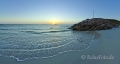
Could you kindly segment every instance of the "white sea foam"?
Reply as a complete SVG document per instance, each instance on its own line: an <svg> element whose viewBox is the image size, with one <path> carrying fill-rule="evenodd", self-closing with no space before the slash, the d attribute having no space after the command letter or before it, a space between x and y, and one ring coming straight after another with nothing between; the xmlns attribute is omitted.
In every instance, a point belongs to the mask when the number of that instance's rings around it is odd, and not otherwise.
<svg viewBox="0 0 120 64"><path fill-rule="evenodd" d="M68 52L77 51L83 51L89 48L90 46L90 44L95 37L94 33L88 32L90 31L81 32L73 31L73 32L69 30L64 29L64 31L62 27L58 27L57 29L62 29L62 31L53 29L49 29L45 28L46 29L48 30L42 30L42 33L41 30L39 34L39 31L35 30L31 31L33 30L26 30L25 28L25 31L23 26L20 26L16 28L16 29L14 33L18 35L10 34L2 34L0 33L1 37L0 35L0 56L4 55L2 56L13 58L17 60L18 61L24 61L30 59L41 59L53 57L58 55L61 54ZM3 32L8 33L6 32L10 33L13 33L13 31L15 28L13 30L11 27L11 30L6 30L8 31L3 30ZM34 27L28 26L25 25L26 27L30 29L29 27L33 28ZM82 40L82 42L78 40L81 38ZM41 29L44 29L42 28L38 28ZM21 31L21 28L23 29ZM35 29L39 29L37 28L35 28ZM49 25L48 28L50 27ZM37 27L36 25L35 27ZM43 27L42 25L41 27ZM20 29L19 27L20 27L21 27ZM46 32L47 31L49 32ZM2 38L3 37L5 38Z"/></svg>
<svg viewBox="0 0 120 64"><path fill-rule="evenodd" d="M77 51L83 51L89 48L90 46L89 44L89 46L81 50L78 49L74 50L66 50L61 52L59 51L55 54L49 56L49 55L46 57L44 57L44 54L43 57L36 57L32 56L31 58L24 57L26 58L20 59L19 57L11 56L10 57L10 58L14 58L18 61L23 61L34 58L35 59L41 59L39 58L43 59L41 58L48 58L53 57L66 52ZM25 54L22 56L26 55L28 54ZM34 54L34 50L33 53L31 54ZM44 50L46 50L45 48ZM46 53L45 51L44 53ZM68 44L68 43L67 42L67 44ZM12 50L11 49L11 51L12 51ZM51 52L51 51L50 50L50 52ZM48 53L49 53L49 52L48 51Z"/></svg>

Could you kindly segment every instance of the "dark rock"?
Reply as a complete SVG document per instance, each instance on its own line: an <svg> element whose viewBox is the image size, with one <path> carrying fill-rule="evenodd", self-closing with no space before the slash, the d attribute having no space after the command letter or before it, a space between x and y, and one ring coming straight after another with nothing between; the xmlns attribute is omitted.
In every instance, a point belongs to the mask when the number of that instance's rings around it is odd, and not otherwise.
<svg viewBox="0 0 120 64"><path fill-rule="evenodd" d="M114 27L115 28L119 27L120 23L120 21L115 20L111 19L95 18L91 18L93 19L89 19L83 20L83 21L76 24L75 24L69 28L69 29L81 31L85 31L90 30L90 31L95 30L103 30L110 29Z"/></svg>

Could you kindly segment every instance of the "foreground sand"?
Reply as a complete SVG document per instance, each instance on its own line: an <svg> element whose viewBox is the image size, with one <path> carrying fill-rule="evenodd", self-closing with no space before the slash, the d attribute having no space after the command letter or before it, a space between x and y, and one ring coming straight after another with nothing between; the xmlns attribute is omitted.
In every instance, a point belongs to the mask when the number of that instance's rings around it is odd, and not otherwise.
<svg viewBox="0 0 120 64"><path fill-rule="evenodd" d="M120 52L119 53L120 45L120 28L116 28L109 30L95 31L100 34L102 35L98 38L96 38L100 41L97 43L92 43L90 48L84 51L80 51L65 53L58 55L58 56L46 59L35 59L29 60L22 62L18 62L14 59L2 57L0 57L0 64L120 64L119 60L120 58L120 54L119 56ZM105 56L103 55L107 56L111 56L110 55L114 56L114 59L86 59L88 58L82 59L81 56L84 56L82 55L89 56L87 55L94 56L92 55L98 56L100 55Z"/></svg>

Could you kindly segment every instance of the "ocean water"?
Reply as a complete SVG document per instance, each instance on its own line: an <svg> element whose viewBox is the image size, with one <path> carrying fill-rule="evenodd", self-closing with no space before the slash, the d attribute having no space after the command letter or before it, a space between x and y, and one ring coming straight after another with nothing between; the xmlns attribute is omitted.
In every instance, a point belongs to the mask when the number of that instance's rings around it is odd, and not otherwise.
<svg viewBox="0 0 120 64"><path fill-rule="evenodd" d="M67 24L56 25L38 24L1 24L0 27L0 56L8 57L16 59L18 61L22 61L32 59L40 59L53 57L66 52L79 51L83 51L89 48L92 42L95 42L94 35L95 37L95 32L85 31L73 31L69 29L68 28L73 25Z"/></svg>

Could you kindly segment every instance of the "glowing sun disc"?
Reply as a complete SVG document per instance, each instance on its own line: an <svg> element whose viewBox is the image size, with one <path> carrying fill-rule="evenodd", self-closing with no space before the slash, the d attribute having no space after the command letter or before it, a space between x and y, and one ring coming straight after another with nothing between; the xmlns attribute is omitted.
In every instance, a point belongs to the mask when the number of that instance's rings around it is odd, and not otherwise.
<svg viewBox="0 0 120 64"><path fill-rule="evenodd" d="M54 22L53 20L52 24L56 24L55 20Z"/></svg>

